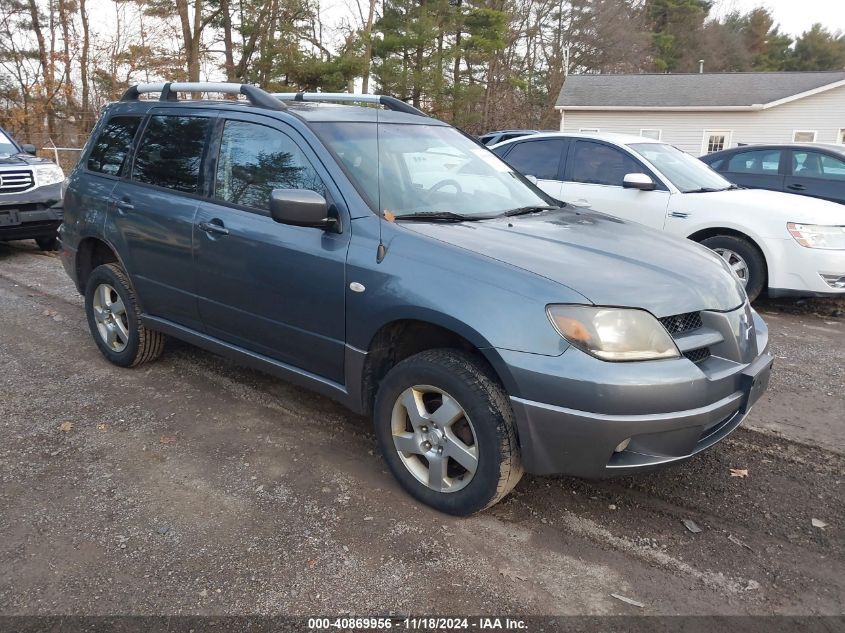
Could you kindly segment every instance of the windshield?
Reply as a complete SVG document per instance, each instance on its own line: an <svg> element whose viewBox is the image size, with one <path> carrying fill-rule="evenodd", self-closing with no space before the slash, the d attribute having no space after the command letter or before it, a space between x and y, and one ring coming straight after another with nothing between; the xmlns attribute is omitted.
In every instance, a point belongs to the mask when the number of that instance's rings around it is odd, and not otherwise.
<svg viewBox="0 0 845 633"><path fill-rule="evenodd" d="M493 153L483 148L452 127L412 124L357 122L330 123L322 122L312 124L324 143L332 150L373 209L391 212L396 216L431 213L451 213L463 216L488 217L518 208L547 206L557 204L514 171Z"/></svg>
<svg viewBox="0 0 845 633"><path fill-rule="evenodd" d="M676 187L682 192L718 190L724 190L731 187L731 183L702 162L688 154L670 145L659 143L636 143L629 146L649 161Z"/></svg>
<svg viewBox="0 0 845 633"><path fill-rule="evenodd" d="M14 155L19 153L19 149L9 137L4 134L2 130L0 130L0 155Z"/></svg>

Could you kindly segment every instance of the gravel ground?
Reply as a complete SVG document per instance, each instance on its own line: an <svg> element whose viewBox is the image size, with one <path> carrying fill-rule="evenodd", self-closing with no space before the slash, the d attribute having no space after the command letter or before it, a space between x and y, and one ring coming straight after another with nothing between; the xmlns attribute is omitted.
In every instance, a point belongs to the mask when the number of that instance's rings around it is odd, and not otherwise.
<svg viewBox="0 0 845 633"><path fill-rule="evenodd" d="M466 519L451 518L417 505L396 486L379 457L369 423L331 401L178 342L170 342L162 360L130 371L111 366L100 356L88 334L81 302L55 257L22 243L0 246L0 390L0 614L382 614L391 613L650 614L843 614L845 602L845 383L842 360L845 319L832 315L842 302L762 302L757 306L769 323L777 362L770 390L741 429L713 449L684 464L648 475L603 482L526 477L510 496L486 513ZM641 609L610 596L616 593L644 604ZM682 521L693 521L702 531L693 534ZM748 469L745 477L731 476L731 469Z"/></svg>

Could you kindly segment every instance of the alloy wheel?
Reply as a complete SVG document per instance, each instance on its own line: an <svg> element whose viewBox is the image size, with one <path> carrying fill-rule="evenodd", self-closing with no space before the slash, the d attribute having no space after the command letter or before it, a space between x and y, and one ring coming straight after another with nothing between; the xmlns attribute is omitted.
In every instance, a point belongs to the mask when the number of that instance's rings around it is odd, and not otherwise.
<svg viewBox="0 0 845 633"><path fill-rule="evenodd" d="M737 253L731 249L723 248L715 248L714 251L725 260L736 277L742 282L743 286L747 286L749 274L749 270L747 262Z"/></svg>
<svg viewBox="0 0 845 633"><path fill-rule="evenodd" d="M104 283L96 287L93 297L92 306L98 331L103 342L114 352L121 352L126 348L129 338L128 319L124 303L114 287L108 284Z"/></svg>
<svg viewBox="0 0 845 633"><path fill-rule="evenodd" d="M477 438L470 419L456 399L441 389L426 385L416 385L401 392L393 407L391 425L394 446L403 464L420 483L437 492L451 493L462 489L470 483L477 469L479 456Z"/></svg>

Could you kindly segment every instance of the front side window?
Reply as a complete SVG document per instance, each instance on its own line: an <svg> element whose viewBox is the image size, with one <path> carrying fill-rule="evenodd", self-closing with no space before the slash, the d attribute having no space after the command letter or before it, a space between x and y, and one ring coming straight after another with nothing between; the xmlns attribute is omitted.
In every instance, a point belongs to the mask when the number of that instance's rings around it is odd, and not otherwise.
<svg viewBox="0 0 845 633"><path fill-rule="evenodd" d="M793 152L793 175L797 177L802 177L817 178L827 180L836 180L841 181L845 180L845 160L840 159L827 155L816 152L803 151L799 152Z"/></svg>
<svg viewBox="0 0 845 633"><path fill-rule="evenodd" d="M575 182L591 184L622 186L625 175L631 173L643 173L643 167L625 153L615 148L601 143L580 140L576 142L571 161L572 165L571 180Z"/></svg>
<svg viewBox="0 0 845 633"><path fill-rule="evenodd" d="M763 175L777 175L779 167L781 152L780 150L755 150L751 151L738 153L730 157L726 169L728 172Z"/></svg>
<svg viewBox="0 0 845 633"><path fill-rule="evenodd" d="M558 180L559 167L562 153L565 142L561 139L539 139L518 143L507 155L505 160L522 174L531 175L539 179L548 180Z"/></svg>
<svg viewBox="0 0 845 633"><path fill-rule="evenodd" d="M326 197L326 190L323 182L313 167L293 140L282 132L259 124L230 120L225 123L218 157L213 198L222 201L269 212L271 192L275 189L310 189Z"/></svg>
<svg viewBox="0 0 845 633"><path fill-rule="evenodd" d="M662 143L635 143L628 146L646 160L661 174L683 193L712 191L731 189L731 183L698 159L672 146Z"/></svg>
<svg viewBox="0 0 845 633"><path fill-rule="evenodd" d="M466 137L454 128L443 125L359 122L316 122L311 125L375 212L389 211L397 216L424 213L452 213L466 216L487 217L517 208L557 204L519 175L496 155Z"/></svg>
<svg viewBox="0 0 845 633"><path fill-rule="evenodd" d="M120 174L128 154L129 148L141 121L140 116L115 116L108 121L96 139L87 160L87 169L92 171L116 176Z"/></svg>
<svg viewBox="0 0 845 633"><path fill-rule="evenodd" d="M204 117L159 115L151 117L140 141L132 171L132 180L167 188L186 193L199 193L200 169L210 119Z"/></svg>

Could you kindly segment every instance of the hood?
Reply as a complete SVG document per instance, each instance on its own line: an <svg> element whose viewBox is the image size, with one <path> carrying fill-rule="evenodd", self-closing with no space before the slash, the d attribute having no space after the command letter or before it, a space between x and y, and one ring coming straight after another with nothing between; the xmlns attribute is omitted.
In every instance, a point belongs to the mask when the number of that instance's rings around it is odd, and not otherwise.
<svg viewBox="0 0 845 633"><path fill-rule="evenodd" d="M784 223L784 234L776 237L785 237L785 222L793 222L829 225L845 225L845 205L803 195L757 189L735 189L715 192L679 194L672 196L672 210L689 210L686 205L693 205L697 199L706 201L708 205L716 205L724 209L734 208L756 212L763 212L769 219L774 215L780 216Z"/></svg>
<svg viewBox="0 0 845 633"><path fill-rule="evenodd" d="M659 317L701 310L731 310L741 305L746 298L740 283L711 251L694 243L600 213L563 209L538 214L462 223L399 223L410 230L512 265L542 276L568 287L589 299L593 304L642 308Z"/></svg>
<svg viewBox="0 0 845 633"><path fill-rule="evenodd" d="M24 153L20 153L16 154L0 154L0 167L5 166L31 166L49 164L54 164L50 160L34 156Z"/></svg>

